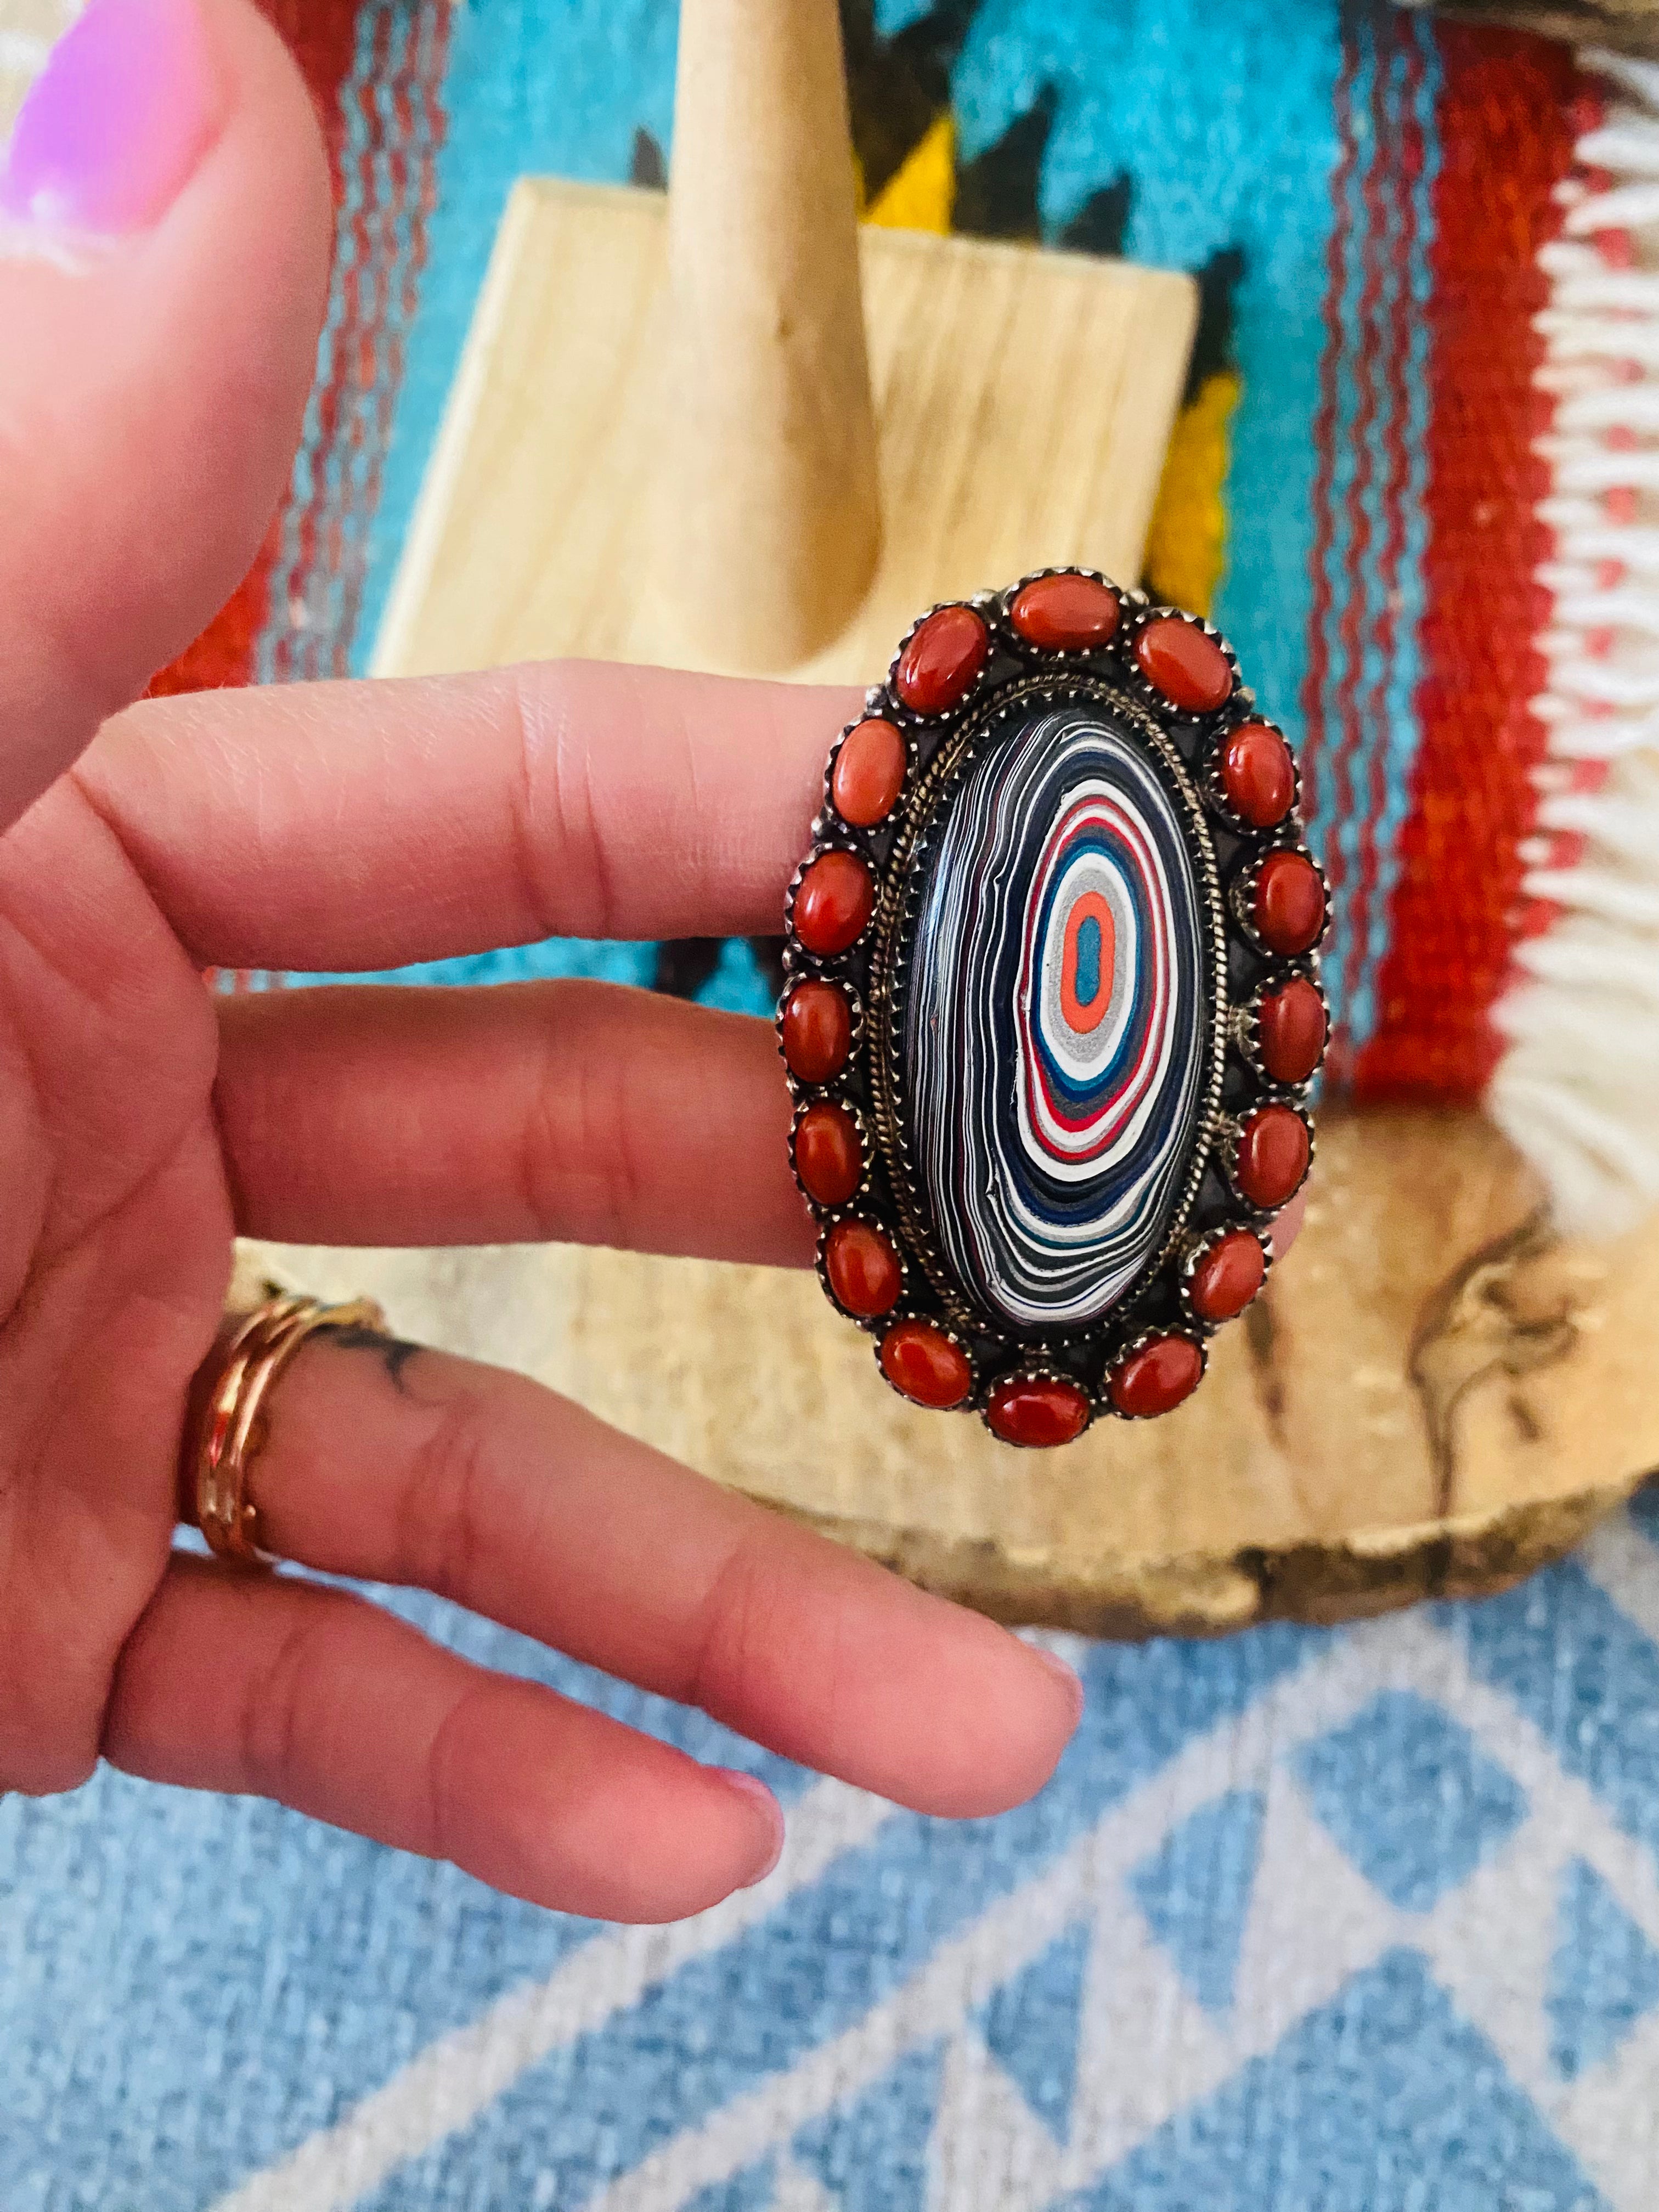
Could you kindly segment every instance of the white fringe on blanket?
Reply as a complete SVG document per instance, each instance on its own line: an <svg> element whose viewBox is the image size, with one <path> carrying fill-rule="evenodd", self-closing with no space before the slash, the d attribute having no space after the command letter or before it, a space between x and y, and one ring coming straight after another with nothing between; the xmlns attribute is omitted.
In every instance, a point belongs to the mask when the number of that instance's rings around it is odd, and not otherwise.
<svg viewBox="0 0 1659 2212"><path fill-rule="evenodd" d="M1555 532L1554 556L1538 573L1553 603L1553 623L1541 644L1552 664L1548 687L1532 704L1548 730L1548 757L1538 771L1538 831L1524 852L1526 893L1559 909L1553 924L1518 947L1516 979L1495 1012L1507 1046L1488 1096L1492 1114L1548 1182L1563 1227L1594 1235L1616 1234L1659 1201L1659 65L1598 52L1579 57L1609 88L1605 117L1578 142L1577 173L1559 189L1565 211L1562 234L1540 254L1552 295L1537 323L1548 348L1535 382L1554 404L1551 431L1537 446L1553 465L1553 488L1540 513Z"/></svg>

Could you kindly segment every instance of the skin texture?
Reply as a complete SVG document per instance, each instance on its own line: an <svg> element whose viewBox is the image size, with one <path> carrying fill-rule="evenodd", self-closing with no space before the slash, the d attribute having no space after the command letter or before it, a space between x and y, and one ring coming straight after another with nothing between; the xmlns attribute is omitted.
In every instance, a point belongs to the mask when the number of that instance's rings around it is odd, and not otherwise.
<svg viewBox="0 0 1659 2212"><path fill-rule="evenodd" d="M786 1167L787 1097L765 1025L580 984L471 994L339 991L217 1001L203 966L372 967L563 933L659 938L771 927L811 814L842 696L577 665L409 685L344 685L131 706L153 672L194 636L246 569L289 473L322 314L330 217L326 176L307 98L280 45L245 0L198 0L214 112L167 177L165 205L122 210L102 240L0 232L0 453L9 520L0 537L0 1790L64 1790L105 1758L141 1776L270 1796L554 1906L630 1920L693 1912L768 1870L781 1837L770 1795L539 1688L475 1668L342 1590L173 1557L179 1458L191 1377L215 1345L235 1231L344 1243L573 1237L783 1265L804 1261L811 1237ZM1010 1637L722 1492L522 1379L413 1347L319 1338L283 1376L254 1484L272 1546L315 1569L425 1586L720 1718L774 1748L933 1814L993 1814L1042 1786L1077 1720L1076 1678Z"/></svg>

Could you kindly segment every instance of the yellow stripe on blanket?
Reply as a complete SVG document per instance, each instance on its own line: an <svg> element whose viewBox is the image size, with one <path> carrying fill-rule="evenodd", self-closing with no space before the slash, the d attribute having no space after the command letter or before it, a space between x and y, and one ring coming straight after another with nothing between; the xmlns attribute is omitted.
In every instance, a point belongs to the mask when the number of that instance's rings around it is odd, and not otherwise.
<svg viewBox="0 0 1659 2212"><path fill-rule="evenodd" d="M948 112L940 115L915 147L867 210L865 219L875 225L947 234L951 230L956 193L955 138L952 118Z"/></svg>
<svg viewBox="0 0 1659 2212"><path fill-rule="evenodd" d="M1211 373L1177 416L1167 454L1149 534L1145 574L1148 588L1159 599L1206 615L1224 569L1226 549L1226 519L1224 494L1230 458L1229 428L1243 388L1238 373L1227 369Z"/></svg>

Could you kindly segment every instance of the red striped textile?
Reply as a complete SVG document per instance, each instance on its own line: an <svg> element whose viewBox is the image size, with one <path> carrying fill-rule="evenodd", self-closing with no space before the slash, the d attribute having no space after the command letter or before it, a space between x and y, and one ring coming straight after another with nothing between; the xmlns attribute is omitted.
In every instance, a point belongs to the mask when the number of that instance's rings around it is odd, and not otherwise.
<svg viewBox="0 0 1659 2212"><path fill-rule="evenodd" d="M245 684L253 678L255 646L268 616L270 574L283 524L280 514L273 522L252 568L215 622L176 661L157 676L150 687L153 696ZM344 133L337 97L353 54L357 0L260 0L261 6L295 52L316 104L329 152L337 204L339 198Z"/></svg>
<svg viewBox="0 0 1659 2212"><path fill-rule="evenodd" d="M1547 673L1535 642L1550 610L1533 576L1550 543L1536 509L1548 488L1548 465L1532 451L1550 410L1532 383L1543 349L1532 321L1548 295L1537 254L1560 224L1553 190L1571 167L1574 140L1587 121L1575 103L1577 76L1566 50L1528 36L1441 26L1440 170L1435 185L1425 666L1417 701L1421 732L1378 990L1378 1023L1352 1071L1359 1097L1474 1098L1485 1088L1502 1049L1490 1018L1523 915L1520 849L1534 813L1531 773L1544 755L1545 732L1528 708Z"/></svg>
<svg viewBox="0 0 1659 2212"><path fill-rule="evenodd" d="M1304 763L1309 813L1343 925L1326 962L1338 1023L1328 1068L1331 1080L1342 1080L1352 1064L1351 1024L1363 1020L1365 981L1387 928L1383 851L1391 748L1381 738L1396 706L1390 696L1399 661L1409 512L1420 503L1422 378L1413 361L1414 335L1426 316L1425 253L1432 210L1424 187L1430 37L1417 21L1368 7L1346 13L1334 118L1340 151L1332 184L1333 223L1326 261L1326 340L1313 437L1316 452Z"/></svg>
<svg viewBox="0 0 1659 2212"><path fill-rule="evenodd" d="M404 333L414 313L435 190L435 161L445 124L440 94L447 57L450 11L445 5L410 8L401 0L358 0L356 62L341 91L340 106L346 174L336 185L339 209L334 282L313 402L315 418L304 453L307 497L290 514L272 581L274 592L303 611L303 618L275 624L262 672L283 681L343 676L361 599L366 528L379 503L382 470L404 373Z"/></svg>

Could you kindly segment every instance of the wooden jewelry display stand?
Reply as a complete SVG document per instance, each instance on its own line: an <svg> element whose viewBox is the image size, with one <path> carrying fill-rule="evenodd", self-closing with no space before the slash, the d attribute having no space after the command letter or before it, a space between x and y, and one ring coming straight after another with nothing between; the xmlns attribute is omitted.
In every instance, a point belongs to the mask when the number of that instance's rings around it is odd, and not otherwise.
<svg viewBox="0 0 1659 2212"><path fill-rule="evenodd" d="M378 669L399 674L570 653L870 681L922 607L1049 563L1082 562L1133 579L1183 374L1195 302L1187 278L1066 256L859 228L835 0L684 0L672 206L655 195L527 181L513 196L380 643ZM523 1368L709 1474L822 1526L921 1580L1003 1616L1116 1634L1234 1628L1272 1614L1330 1620L1434 1595L1494 1589L1565 1550L1659 1460L1659 1235L1595 1251L1554 1239L1525 1168L1478 1116L1403 1113L1324 1117L1305 1232L1246 1319L1217 1338L1209 1378L1189 1405L1152 1424L1103 1421L1063 1451L1017 1454L969 1419L921 1413L887 1390L861 1334L830 1310L814 1277L586 1250L379 1254L248 1251L246 1266L334 1296L372 1292L407 1333Z"/></svg>
<svg viewBox="0 0 1659 2212"><path fill-rule="evenodd" d="M1076 562L1136 576L1197 317L1196 288L1187 276L1095 259L860 225L835 0L684 0L671 195L525 179L512 195L377 646L376 673L444 672L562 653L861 684L883 676L897 641L925 605L1047 564Z"/></svg>

